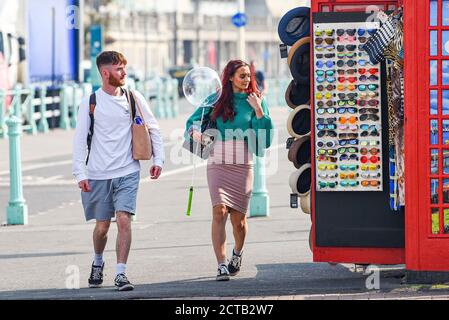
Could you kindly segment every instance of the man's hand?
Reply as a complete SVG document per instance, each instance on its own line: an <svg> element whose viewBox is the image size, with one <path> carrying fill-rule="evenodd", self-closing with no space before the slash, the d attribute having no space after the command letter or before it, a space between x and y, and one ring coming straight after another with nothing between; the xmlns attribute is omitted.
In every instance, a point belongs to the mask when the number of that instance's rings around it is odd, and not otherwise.
<svg viewBox="0 0 449 320"><path fill-rule="evenodd" d="M150 173L151 179L158 179L162 171L162 168L158 166L154 165L150 167Z"/></svg>
<svg viewBox="0 0 449 320"><path fill-rule="evenodd" d="M88 182L88 180L83 180L78 183L79 188L84 192L90 192L91 190L90 186Z"/></svg>

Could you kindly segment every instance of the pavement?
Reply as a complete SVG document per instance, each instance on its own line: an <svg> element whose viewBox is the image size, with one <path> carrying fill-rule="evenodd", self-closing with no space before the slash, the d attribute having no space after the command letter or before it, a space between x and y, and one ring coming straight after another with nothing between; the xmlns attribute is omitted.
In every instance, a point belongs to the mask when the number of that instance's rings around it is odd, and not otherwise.
<svg viewBox="0 0 449 320"><path fill-rule="evenodd" d="M112 224L104 256L106 263L103 289L87 289L87 281L93 256L92 239L93 222L84 222L79 190L71 175L71 153L73 130L55 130L49 133L23 137L21 141L23 162L24 194L29 210L29 224L24 226L0 226L0 233L0 296L0 300L33 299L184 299L207 300L225 299L302 300L379 299L449 299L449 286L445 284L431 286L403 284L404 266L380 266L379 288L368 290L369 277L359 265L315 263L308 244L310 225L310 216L289 207L289 193L288 177L295 167L287 160L285 123L290 109L286 107L275 107L270 111L279 133L267 162L267 188L270 198L269 216L265 217L250 217L248 234L245 247L242 271L228 282L215 282L216 264L210 239L211 207L207 186L205 162L196 165L192 215L186 216L188 190L191 183L193 164L176 156L181 152L179 134L191 109L183 103L182 113L175 119L159 119L164 137L167 159L163 174L158 181L147 180L149 163L144 163L142 167L136 219L133 223L133 241L126 273L135 285L135 291L118 292L114 289L116 225ZM0 213L0 221L4 221L9 194L8 159L8 140L0 140ZM228 251L230 255L233 245L232 229L229 222L227 227Z"/></svg>

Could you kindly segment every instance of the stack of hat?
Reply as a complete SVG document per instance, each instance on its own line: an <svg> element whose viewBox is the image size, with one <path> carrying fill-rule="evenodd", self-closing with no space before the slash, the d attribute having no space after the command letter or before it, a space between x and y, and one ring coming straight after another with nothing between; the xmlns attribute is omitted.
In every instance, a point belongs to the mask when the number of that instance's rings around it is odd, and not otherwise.
<svg viewBox="0 0 449 320"><path fill-rule="evenodd" d="M287 59L292 79L285 93L285 99L288 106L293 109L288 118L287 123L287 128L291 137L289 145L288 159L292 162L297 170L291 174L289 181L293 194L297 194L300 198L300 206L303 212L310 214L311 165L310 123L311 119L310 98L310 8L306 7L298 7L291 10L284 15L279 22L278 31L279 36L284 45L280 47L290 46L288 55L284 55Z"/></svg>

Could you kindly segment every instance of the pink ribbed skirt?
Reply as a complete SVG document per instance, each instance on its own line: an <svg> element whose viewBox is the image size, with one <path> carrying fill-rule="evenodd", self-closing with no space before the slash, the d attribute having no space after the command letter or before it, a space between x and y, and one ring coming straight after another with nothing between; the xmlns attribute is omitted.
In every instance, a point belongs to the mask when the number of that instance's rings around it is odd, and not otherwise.
<svg viewBox="0 0 449 320"><path fill-rule="evenodd" d="M212 206L223 204L242 213L246 214L252 193L253 183L253 164L252 155L248 150L247 144L243 141L239 140L229 140L227 141L217 141L208 160L207 171L207 177Z"/></svg>

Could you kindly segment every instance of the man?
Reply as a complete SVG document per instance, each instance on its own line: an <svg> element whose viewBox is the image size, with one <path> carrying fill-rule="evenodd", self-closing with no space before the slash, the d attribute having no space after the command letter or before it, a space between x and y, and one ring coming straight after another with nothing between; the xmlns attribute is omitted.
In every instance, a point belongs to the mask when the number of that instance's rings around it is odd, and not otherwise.
<svg viewBox="0 0 449 320"><path fill-rule="evenodd" d="M91 122L89 112L92 102L91 97L85 97L80 105L74 139L73 152L73 173L81 190L82 201L86 220L96 219L96 223L93 233L94 257L88 282L90 287L100 287L103 282L103 271L104 267L103 252L105 248L111 220L115 215L118 231L116 246L117 263L116 267L115 286L120 291L135 289L126 276L126 265L131 243L131 216L135 214L137 194L140 176L140 163L132 158L131 141L131 108L123 89L121 88L125 83L127 61L122 54L114 51L104 51L97 58L96 63L102 79L102 87L95 92L93 131L90 151L86 152L87 141ZM153 165L149 170L152 179L159 179L164 161L164 152L162 139L158 124L143 96L138 92L134 91L136 102L140 104L145 121L150 129L153 152Z"/></svg>
<svg viewBox="0 0 449 320"><path fill-rule="evenodd" d="M262 70L257 70L257 66L255 61L253 59L250 64L251 72L254 73L256 81L257 87L261 94L265 96L267 92L268 88L268 86L265 80L265 76Z"/></svg>

